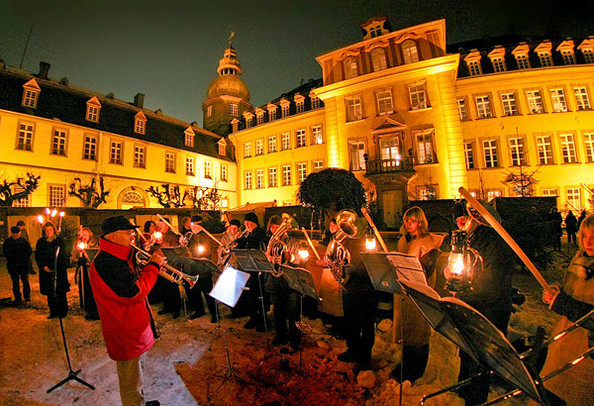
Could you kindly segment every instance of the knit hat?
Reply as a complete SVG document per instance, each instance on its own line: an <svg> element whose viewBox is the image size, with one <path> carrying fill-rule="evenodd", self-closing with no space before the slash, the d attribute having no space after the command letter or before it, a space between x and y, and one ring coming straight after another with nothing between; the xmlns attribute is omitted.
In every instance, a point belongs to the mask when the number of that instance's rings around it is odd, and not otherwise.
<svg viewBox="0 0 594 406"><path fill-rule="evenodd" d="M115 217L110 217L103 221L101 228L104 236L105 235L118 231L123 230L133 230L139 227L130 222L126 217L122 216L113 216Z"/></svg>
<svg viewBox="0 0 594 406"><path fill-rule="evenodd" d="M254 212L250 212L246 214L244 218L244 221L250 221L254 223L259 225L259 221L257 216Z"/></svg>
<svg viewBox="0 0 594 406"><path fill-rule="evenodd" d="M455 219L456 219L463 216L467 216L468 214L466 207L466 203L465 199L460 201L456 201L452 209L452 214L454 218Z"/></svg>

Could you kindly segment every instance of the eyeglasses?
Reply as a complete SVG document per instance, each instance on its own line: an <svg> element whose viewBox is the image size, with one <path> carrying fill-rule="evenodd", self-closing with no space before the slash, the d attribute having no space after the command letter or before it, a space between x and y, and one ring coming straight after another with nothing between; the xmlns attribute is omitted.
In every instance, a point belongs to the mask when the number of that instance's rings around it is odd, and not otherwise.
<svg viewBox="0 0 594 406"><path fill-rule="evenodd" d="M133 230L119 230L116 232L121 233L125 233L129 235L134 235L135 233L135 231Z"/></svg>

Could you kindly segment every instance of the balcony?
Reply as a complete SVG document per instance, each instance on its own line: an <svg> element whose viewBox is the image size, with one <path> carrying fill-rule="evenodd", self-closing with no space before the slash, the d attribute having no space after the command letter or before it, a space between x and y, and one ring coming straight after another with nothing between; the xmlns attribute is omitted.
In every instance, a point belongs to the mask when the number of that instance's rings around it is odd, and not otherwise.
<svg viewBox="0 0 594 406"><path fill-rule="evenodd" d="M406 157L402 159L393 159L371 160L366 160L366 176L369 175L386 174L393 173L414 172L413 157Z"/></svg>

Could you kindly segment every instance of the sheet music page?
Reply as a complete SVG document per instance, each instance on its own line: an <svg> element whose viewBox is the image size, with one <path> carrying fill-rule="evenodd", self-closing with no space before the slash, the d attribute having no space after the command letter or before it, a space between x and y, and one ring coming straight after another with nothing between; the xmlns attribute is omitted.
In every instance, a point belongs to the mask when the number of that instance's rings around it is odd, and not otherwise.
<svg viewBox="0 0 594 406"><path fill-rule="evenodd" d="M388 253L387 258L389 262L395 269L399 280L407 280L425 285L427 285L426 275L418 258L415 256L399 253Z"/></svg>
<svg viewBox="0 0 594 406"><path fill-rule="evenodd" d="M236 269L229 265L227 265L215 284L209 295L219 301L233 308L237 303L250 276L250 274Z"/></svg>

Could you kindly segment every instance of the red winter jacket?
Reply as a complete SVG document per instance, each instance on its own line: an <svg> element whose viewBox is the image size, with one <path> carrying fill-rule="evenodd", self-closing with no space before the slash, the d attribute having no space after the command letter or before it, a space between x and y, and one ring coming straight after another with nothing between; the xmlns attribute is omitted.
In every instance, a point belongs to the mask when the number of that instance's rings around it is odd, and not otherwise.
<svg viewBox="0 0 594 406"><path fill-rule="evenodd" d="M156 335L152 313L146 297L156 282L158 271L158 265L150 262L138 272L134 269L134 252L131 247L119 245L102 238L100 242L100 249L90 267L90 282L99 313L104 337L110 358L117 361L123 361L132 359L144 353L153 345Z"/></svg>

